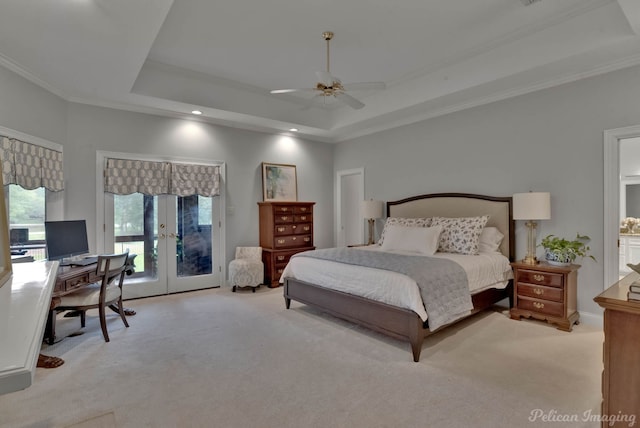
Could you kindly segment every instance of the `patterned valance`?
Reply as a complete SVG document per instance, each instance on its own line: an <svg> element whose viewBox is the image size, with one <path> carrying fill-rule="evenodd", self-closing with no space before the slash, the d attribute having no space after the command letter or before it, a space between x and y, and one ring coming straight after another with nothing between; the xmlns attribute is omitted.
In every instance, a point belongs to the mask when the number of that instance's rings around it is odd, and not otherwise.
<svg viewBox="0 0 640 428"><path fill-rule="evenodd" d="M58 151L4 136L0 136L0 157L2 161L2 176L4 184L17 184L28 190L43 187L51 191L59 191L64 190L63 153Z"/></svg>
<svg viewBox="0 0 640 428"><path fill-rule="evenodd" d="M116 194L125 195L136 193L152 195L170 194L180 196L188 196L192 195L211 196L219 195L220 171L220 166L136 160L116 159L108 158L106 162L105 175L105 191Z"/></svg>

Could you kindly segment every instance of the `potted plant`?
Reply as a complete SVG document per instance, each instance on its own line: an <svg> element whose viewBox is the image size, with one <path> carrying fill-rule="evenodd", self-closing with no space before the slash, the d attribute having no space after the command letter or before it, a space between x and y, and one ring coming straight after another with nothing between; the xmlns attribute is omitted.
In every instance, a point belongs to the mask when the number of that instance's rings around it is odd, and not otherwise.
<svg viewBox="0 0 640 428"><path fill-rule="evenodd" d="M590 238L585 235L581 236L578 232L575 239L569 240L552 235L548 235L542 240L540 245L545 249L545 258L549 264L560 266L567 266L574 262L577 257L589 257L595 261L596 260L593 256L588 254L590 248L586 245Z"/></svg>

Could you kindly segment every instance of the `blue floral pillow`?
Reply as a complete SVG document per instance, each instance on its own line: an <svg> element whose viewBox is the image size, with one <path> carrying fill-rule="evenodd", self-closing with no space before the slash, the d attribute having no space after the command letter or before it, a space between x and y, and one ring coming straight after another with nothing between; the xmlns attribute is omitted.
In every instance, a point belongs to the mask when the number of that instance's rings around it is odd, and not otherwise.
<svg viewBox="0 0 640 428"><path fill-rule="evenodd" d="M479 239L483 229L488 221L489 215L475 217L463 217L457 218L435 217L432 220L432 226L441 225L443 228L439 242L438 251L441 252L475 255L479 254Z"/></svg>

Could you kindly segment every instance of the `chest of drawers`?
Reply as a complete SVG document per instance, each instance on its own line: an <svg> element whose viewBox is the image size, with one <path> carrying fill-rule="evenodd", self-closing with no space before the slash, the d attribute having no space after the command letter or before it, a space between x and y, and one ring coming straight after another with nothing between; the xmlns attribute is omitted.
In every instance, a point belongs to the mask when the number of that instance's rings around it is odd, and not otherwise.
<svg viewBox="0 0 640 428"><path fill-rule="evenodd" d="M263 249L263 262L265 266L265 283L272 287L277 287L283 270L292 255L300 252L314 249L313 232L313 210L314 202L258 202L259 207L260 231L260 245Z"/></svg>
<svg viewBox="0 0 640 428"><path fill-rule="evenodd" d="M518 320L522 317L544 320L557 326L559 330L571 331L573 324L579 323L579 314L577 310L577 271L580 265L572 265L564 267L550 265L544 262L534 265L518 262L511 263L514 270L514 306L510 312L511 318Z"/></svg>

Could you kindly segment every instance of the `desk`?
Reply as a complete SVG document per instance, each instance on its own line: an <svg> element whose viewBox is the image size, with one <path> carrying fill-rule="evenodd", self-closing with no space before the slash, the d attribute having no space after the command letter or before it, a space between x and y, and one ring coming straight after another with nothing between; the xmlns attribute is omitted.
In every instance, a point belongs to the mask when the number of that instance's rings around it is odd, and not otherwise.
<svg viewBox="0 0 640 428"><path fill-rule="evenodd" d="M41 262L13 265L13 277L0 289L0 394L24 389L31 385L35 371L36 363L40 351L44 326L51 300L51 294L59 262Z"/></svg>
<svg viewBox="0 0 640 428"><path fill-rule="evenodd" d="M47 321L45 333L44 337L46 338L49 345L55 344L55 329L56 313L55 308L59 303L56 299L94 282L101 281L101 277L96 275L97 267L96 263L86 266L61 266L58 268L52 295L52 302ZM135 254L130 254L127 262L127 266L126 270L127 274L132 274L134 267Z"/></svg>

